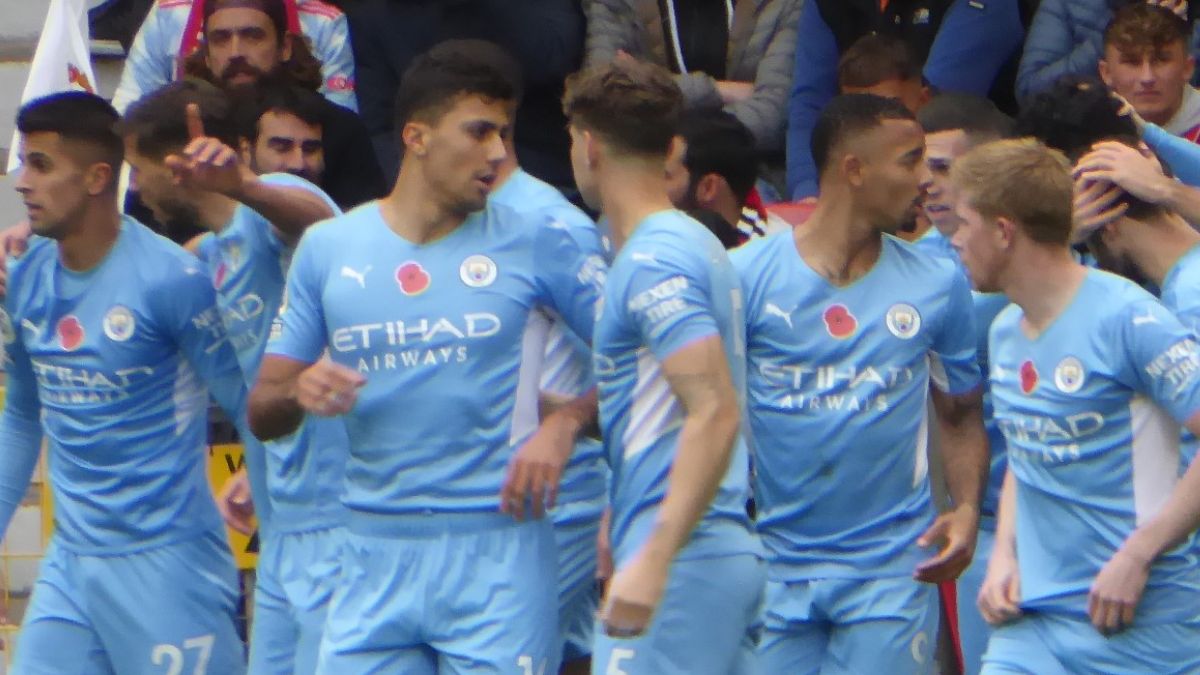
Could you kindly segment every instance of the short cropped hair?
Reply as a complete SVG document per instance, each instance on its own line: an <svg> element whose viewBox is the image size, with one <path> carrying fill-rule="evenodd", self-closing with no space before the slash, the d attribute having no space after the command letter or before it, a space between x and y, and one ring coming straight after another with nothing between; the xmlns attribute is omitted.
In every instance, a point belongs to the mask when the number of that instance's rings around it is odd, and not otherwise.
<svg viewBox="0 0 1200 675"><path fill-rule="evenodd" d="M757 181L759 159L754 136L746 126L732 114L722 110L706 110L685 115L680 128L680 134L686 142L686 151L683 162L689 173L692 187L705 175L716 174L725 179L738 202L743 204Z"/></svg>
<svg viewBox="0 0 1200 675"><path fill-rule="evenodd" d="M439 118L462 96L476 96L493 101L519 101L522 95L521 70L515 60L500 46L484 40L448 40L437 45L414 60L404 73L395 102L395 128L397 133L412 120L434 121Z"/></svg>
<svg viewBox="0 0 1200 675"><path fill-rule="evenodd" d="M927 134L959 130L963 131L972 146L1007 137L1012 134L1013 120L1002 112L991 100L977 95L957 93L944 93L936 96L917 113L917 119Z"/></svg>
<svg viewBox="0 0 1200 675"><path fill-rule="evenodd" d="M88 148L87 158L111 165L114 175L120 171L124 155L124 148L122 139L115 130L120 115L105 99L90 93L72 91L53 94L32 100L21 107L17 116L16 125L19 132L24 135L43 132L56 133L64 140Z"/></svg>
<svg viewBox="0 0 1200 675"><path fill-rule="evenodd" d="M279 78L269 78L257 86L252 91L238 97L235 102L237 122L239 134L253 143L258 139L260 128L260 121L266 113L289 114L311 126L325 127L326 102L320 94L287 82Z"/></svg>
<svg viewBox="0 0 1200 675"><path fill-rule="evenodd" d="M1071 238L1073 210L1073 183L1070 164L1063 154L1032 138L995 141L982 145L970 151L957 160L951 169L951 176L970 206L986 218L1007 218L1017 223L1032 240L1046 244L1068 245Z"/></svg>
<svg viewBox="0 0 1200 675"><path fill-rule="evenodd" d="M567 78L562 108L571 125L593 132L617 149L636 155L666 155L681 123L683 107L682 93L670 72L661 66L637 61L614 61L583 70Z"/></svg>
<svg viewBox="0 0 1200 675"><path fill-rule="evenodd" d="M876 128L886 120L917 120L912 112L896 100L870 94L844 94L834 98L821 113L814 127L811 138L811 146L814 162L819 172L824 172L832 158L833 150L850 138Z"/></svg>
<svg viewBox="0 0 1200 675"><path fill-rule="evenodd" d="M1148 49L1158 49L1181 43L1186 48L1190 38L1190 27L1187 21L1165 7L1150 4L1144 1L1128 3L1116 10L1104 33L1104 48L1112 47L1121 52L1141 53Z"/></svg>
<svg viewBox="0 0 1200 675"><path fill-rule="evenodd" d="M841 57L838 64L838 79L839 89L854 88L868 88L890 80L909 81L921 78L921 64L906 42L894 36L878 34L867 34L852 44Z"/></svg>
<svg viewBox="0 0 1200 675"><path fill-rule="evenodd" d="M1048 146L1062 152L1070 158L1077 158L1097 142L1109 138L1139 135L1136 126L1130 118L1120 115L1121 103L1113 97L1103 82L1093 78L1068 77L1061 80L1048 89L1033 96L1020 111L1015 124L1014 136L1033 136Z"/></svg>
<svg viewBox="0 0 1200 675"><path fill-rule="evenodd" d="M189 104L196 104L199 108L206 135L217 139L233 148L238 147L238 135L233 103L227 94L219 88L205 81L189 78L166 85L147 95L130 106L117 129L123 137L133 137L137 152L157 161L185 147L190 141L186 110Z"/></svg>

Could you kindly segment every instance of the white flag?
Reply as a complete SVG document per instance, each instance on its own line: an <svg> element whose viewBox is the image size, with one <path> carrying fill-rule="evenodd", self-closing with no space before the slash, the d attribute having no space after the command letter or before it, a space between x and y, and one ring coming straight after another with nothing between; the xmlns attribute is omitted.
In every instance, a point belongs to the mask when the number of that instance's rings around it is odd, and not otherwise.
<svg viewBox="0 0 1200 675"><path fill-rule="evenodd" d="M22 102L59 92L72 90L94 92L96 80L90 59L86 0L50 0L48 11L31 66L29 76L22 94ZM14 133L6 169L11 173L18 165L18 134Z"/></svg>

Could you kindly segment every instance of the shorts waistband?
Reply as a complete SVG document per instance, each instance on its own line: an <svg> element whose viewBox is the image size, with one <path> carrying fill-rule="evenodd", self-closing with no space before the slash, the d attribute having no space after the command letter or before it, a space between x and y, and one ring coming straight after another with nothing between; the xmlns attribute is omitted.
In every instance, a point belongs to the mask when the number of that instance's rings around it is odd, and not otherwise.
<svg viewBox="0 0 1200 675"><path fill-rule="evenodd" d="M519 521L507 514L496 512L435 512L392 514L382 514L350 510L346 522L347 531L355 534L399 538L438 536L444 534L459 534L511 528L545 521L546 527L550 524L544 519L537 521Z"/></svg>

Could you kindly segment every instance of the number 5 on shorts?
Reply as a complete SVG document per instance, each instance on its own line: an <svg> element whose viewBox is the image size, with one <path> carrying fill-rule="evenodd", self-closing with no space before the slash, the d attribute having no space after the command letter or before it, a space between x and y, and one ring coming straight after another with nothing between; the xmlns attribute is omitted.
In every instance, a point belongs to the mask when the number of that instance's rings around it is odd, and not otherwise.
<svg viewBox="0 0 1200 675"><path fill-rule="evenodd" d="M184 660L183 650L176 645L163 643L155 646L151 653L151 662L155 665L167 665L166 675L182 675ZM206 675L209 662L215 638L212 634L187 639L183 643L183 649L194 650L198 651L195 667L191 675Z"/></svg>
<svg viewBox="0 0 1200 675"><path fill-rule="evenodd" d="M626 671L621 668L621 661L632 660L635 656L634 650L625 648L614 648L611 653L611 657L608 664L606 675L629 675Z"/></svg>

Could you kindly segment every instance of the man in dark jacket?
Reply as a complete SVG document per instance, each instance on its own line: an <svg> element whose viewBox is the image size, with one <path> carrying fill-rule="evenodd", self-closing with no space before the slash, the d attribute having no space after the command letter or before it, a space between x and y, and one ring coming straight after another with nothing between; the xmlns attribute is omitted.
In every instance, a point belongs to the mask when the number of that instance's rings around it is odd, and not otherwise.
<svg viewBox="0 0 1200 675"><path fill-rule="evenodd" d="M526 93L516 115L515 141L523 169L558 188L574 186L568 156L569 139L560 103L564 78L579 68L583 57L585 29L584 15L578 0L363 0L346 6L355 50L357 88L360 110L374 141L376 151L386 175L394 175L398 166L397 145L392 135L393 101L402 74L415 57L446 39L465 38L493 41L515 57L521 67Z"/></svg>

